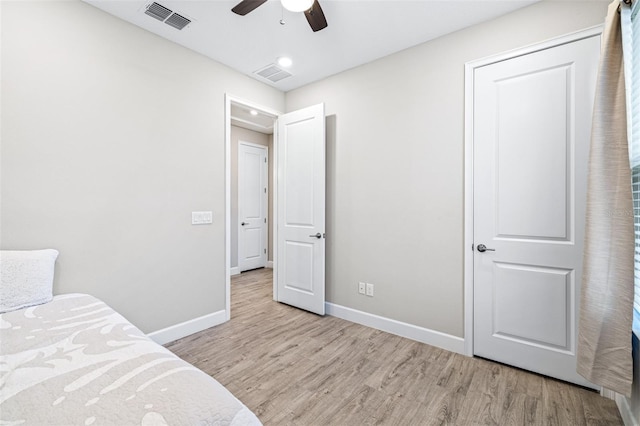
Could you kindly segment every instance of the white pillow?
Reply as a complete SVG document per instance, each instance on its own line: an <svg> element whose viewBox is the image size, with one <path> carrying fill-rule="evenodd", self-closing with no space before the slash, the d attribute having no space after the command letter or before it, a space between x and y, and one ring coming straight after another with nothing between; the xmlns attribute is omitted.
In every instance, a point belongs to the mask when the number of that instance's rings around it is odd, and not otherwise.
<svg viewBox="0 0 640 426"><path fill-rule="evenodd" d="M53 249L46 249L42 250L18 251L0 250L0 313L16 310L25 307L32 306L49 302L53 296L52 291L55 262L58 256L58 251Z"/></svg>

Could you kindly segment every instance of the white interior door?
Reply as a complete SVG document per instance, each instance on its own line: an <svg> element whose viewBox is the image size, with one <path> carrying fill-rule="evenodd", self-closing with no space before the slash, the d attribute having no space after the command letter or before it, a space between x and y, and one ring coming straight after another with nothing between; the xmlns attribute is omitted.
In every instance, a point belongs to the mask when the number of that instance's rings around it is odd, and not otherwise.
<svg viewBox="0 0 640 426"><path fill-rule="evenodd" d="M485 66L475 70L474 91L474 354L585 386L594 386L576 373L576 338L581 277L585 215L587 165L600 36L588 38Z"/></svg>
<svg viewBox="0 0 640 426"><path fill-rule="evenodd" d="M245 142L239 142L238 150L238 266L241 272L266 266L267 258L267 208L268 200L267 190L268 176L267 151L266 147Z"/></svg>
<svg viewBox="0 0 640 426"><path fill-rule="evenodd" d="M275 278L277 282L276 300L322 315L325 311L325 130L324 105L321 104L279 116L277 126L277 251L275 261Z"/></svg>

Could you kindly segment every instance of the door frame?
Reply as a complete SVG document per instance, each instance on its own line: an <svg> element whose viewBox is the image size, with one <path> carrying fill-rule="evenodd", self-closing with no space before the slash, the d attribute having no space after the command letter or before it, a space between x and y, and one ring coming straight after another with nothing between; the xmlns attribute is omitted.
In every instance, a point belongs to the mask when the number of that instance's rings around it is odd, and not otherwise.
<svg viewBox="0 0 640 426"><path fill-rule="evenodd" d="M464 174L464 249L463 253L464 267L464 354L471 357L474 355L473 348L474 312L473 308L474 294L474 253L473 247L474 241L474 166L473 162L474 150L474 130L473 126L474 114L474 75L476 69L499 62L566 44L595 36L601 36L603 29L603 24L592 27L548 40L487 57L465 63L465 113L464 136L464 153L465 157Z"/></svg>
<svg viewBox="0 0 640 426"><path fill-rule="evenodd" d="M231 290L230 286L231 270L230 262L231 258L231 104L241 105L273 117L276 121L279 116L283 114L282 112L230 94L225 92L225 300L225 320L228 321L231 317L231 305L230 298ZM272 165L274 186L273 191L273 211L267 213L272 217L277 217L277 123L274 123L273 144L273 152L274 160ZM276 280L277 272L277 250L273 250L273 267L274 277L273 296L275 301L277 296ZM277 241L277 224L274 223L272 232L274 241Z"/></svg>
<svg viewBox="0 0 640 426"><path fill-rule="evenodd" d="M265 185L267 190L265 193L261 193L261 197L266 198L264 206L264 216L266 221L264 224L262 231L264 240L267 245L268 237L268 222L270 217L268 206L268 200L271 189L268 184L268 167L264 171L264 177L266 177ZM267 161L267 166L268 166L269 150L268 146L258 144L241 140L238 140L238 165L237 169L239 178L240 174L240 147L243 146L251 147L264 150ZM240 206L241 199L240 194L240 187L238 184L238 225L237 229L238 233L237 256L238 262L238 269L242 272L240 257L240 233L241 229L240 224L241 217L240 212L241 211ZM268 252L265 252L265 258L264 267L266 267L268 263Z"/></svg>

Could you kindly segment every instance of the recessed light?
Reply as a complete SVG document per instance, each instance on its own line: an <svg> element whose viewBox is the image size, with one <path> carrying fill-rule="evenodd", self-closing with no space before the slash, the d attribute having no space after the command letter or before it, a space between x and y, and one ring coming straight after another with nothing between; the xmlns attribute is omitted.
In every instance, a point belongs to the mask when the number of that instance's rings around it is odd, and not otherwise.
<svg viewBox="0 0 640 426"><path fill-rule="evenodd" d="M258 114L259 113L255 110L251 110L249 111L252 116L257 116Z"/></svg>
<svg viewBox="0 0 640 426"><path fill-rule="evenodd" d="M290 67L292 64L292 59L288 57L279 57L277 60L278 65L279 65L286 68Z"/></svg>

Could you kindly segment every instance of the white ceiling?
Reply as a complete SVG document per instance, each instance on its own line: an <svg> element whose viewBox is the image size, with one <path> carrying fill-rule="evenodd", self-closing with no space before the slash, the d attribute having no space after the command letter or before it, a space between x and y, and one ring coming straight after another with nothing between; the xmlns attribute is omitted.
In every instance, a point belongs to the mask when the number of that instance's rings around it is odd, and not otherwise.
<svg viewBox="0 0 640 426"><path fill-rule="evenodd" d="M231 103L230 113L231 117L231 124L240 127L266 134L273 134L274 121L275 117L262 112L263 111L255 111L256 116L251 114L251 109L239 104Z"/></svg>
<svg viewBox="0 0 640 426"><path fill-rule="evenodd" d="M533 3L538 0L320 0L329 27L316 33L312 32L303 14L283 11L279 0L270 0L244 17L233 14L230 9L241 0L155 0L160 4L194 21L180 31L144 14L146 8L153 0L83 0L94 6L172 41L198 52L241 72L284 91L290 90L452 32L496 17ZM274 62L279 56L290 56L295 63L287 70L294 75L274 84L252 73ZM283 13L286 25L279 24Z"/></svg>

